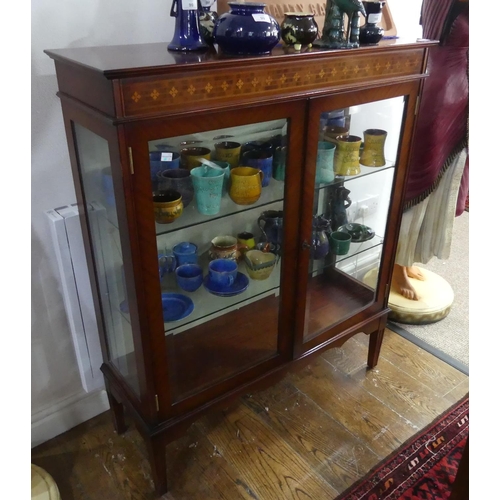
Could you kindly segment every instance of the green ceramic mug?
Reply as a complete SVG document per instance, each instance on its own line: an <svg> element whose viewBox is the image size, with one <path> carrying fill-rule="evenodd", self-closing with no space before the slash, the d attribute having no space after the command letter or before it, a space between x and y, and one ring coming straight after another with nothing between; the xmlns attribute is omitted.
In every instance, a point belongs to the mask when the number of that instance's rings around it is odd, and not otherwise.
<svg viewBox="0 0 500 500"><path fill-rule="evenodd" d="M352 240L351 236L347 233L339 231L335 231L330 233L328 237L331 250L335 255L346 255L349 251L350 245Z"/></svg>

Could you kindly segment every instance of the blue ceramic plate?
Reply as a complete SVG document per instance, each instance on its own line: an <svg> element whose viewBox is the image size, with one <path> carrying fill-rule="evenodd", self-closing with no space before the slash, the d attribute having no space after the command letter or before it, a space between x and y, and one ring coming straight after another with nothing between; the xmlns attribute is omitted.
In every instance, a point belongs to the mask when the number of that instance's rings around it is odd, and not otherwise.
<svg viewBox="0 0 500 500"><path fill-rule="evenodd" d="M243 292L248 288L249 282L249 278L244 274L239 271L233 285L223 290L218 289L214 289L210 284L208 274L204 279L204 286L211 294L222 297L231 297L239 294Z"/></svg>
<svg viewBox="0 0 500 500"><path fill-rule="evenodd" d="M182 294L170 293L163 293L162 297L163 317L165 322L177 321L186 317L194 311L194 303L190 298Z"/></svg>

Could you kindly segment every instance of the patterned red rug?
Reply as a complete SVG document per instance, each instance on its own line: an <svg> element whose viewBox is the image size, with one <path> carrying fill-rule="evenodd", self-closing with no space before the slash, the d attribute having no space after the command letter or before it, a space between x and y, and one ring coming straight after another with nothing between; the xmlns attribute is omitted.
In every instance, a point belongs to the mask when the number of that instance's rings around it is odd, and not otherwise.
<svg viewBox="0 0 500 500"><path fill-rule="evenodd" d="M445 500L449 498L451 486L456 476L458 466L466 444L469 433L469 396L467 395L427 427L402 445L399 449L369 472L364 478L354 484L335 500L414 500L418 499L435 500Z"/></svg>

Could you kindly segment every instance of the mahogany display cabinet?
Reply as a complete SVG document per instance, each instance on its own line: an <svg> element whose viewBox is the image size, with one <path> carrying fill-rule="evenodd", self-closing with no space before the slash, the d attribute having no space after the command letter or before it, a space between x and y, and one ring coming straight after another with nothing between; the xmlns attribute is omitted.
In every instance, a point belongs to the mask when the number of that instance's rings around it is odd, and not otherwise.
<svg viewBox="0 0 500 500"><path fill-rule="evenodd" d="M46 50L55 63L59 91L104 357L102 368L117 433L124 432L124 408L131 414L147 444L157 494L167 491L165 445L178 437L201 414L266 384L275 383L286 371L326 349L340 345L360 331L369 336L368 369L377 364L389 311L388 298L401 217L408 161L421 88L425 80L427 52L437 42L392 40L356 49L291 51L277 47L270 56L231 58L218 55L216 50L198 54L169 53L167 43ZM182 196L182 214L169 223L156 223L155 208L164 191ZM202 284L192 292L182 288L175 268L192 261L202 268ZM195 188L193 168L224 173L221 189ZM258 172L257 198L244 205L238 186L252 177L244 173ZM208 272L212 259L229 257L237 262L237 271ZM369 152L372 131L383 136L381 162ZM332 232L348 233L351 237L349 249L335 250ZM176 184L165 172L181 169L192 187ZM222 246L211 242L221 235L230 251L238 241L234 254L215 253ZM201 196L215 197L215 209L205 210ZM201 166L199 156L216 163L222 170ZM226 168L227 156L235 147L240 155ZM228 272L232 278L223 283L216 281Z"/></svg>

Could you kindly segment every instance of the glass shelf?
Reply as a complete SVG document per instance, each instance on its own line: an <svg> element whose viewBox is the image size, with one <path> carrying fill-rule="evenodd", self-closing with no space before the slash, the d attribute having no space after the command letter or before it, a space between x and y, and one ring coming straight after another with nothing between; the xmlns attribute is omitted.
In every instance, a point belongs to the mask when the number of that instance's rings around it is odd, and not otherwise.
<svg viewBox="0 0 500 500"><path fill-rule="evenodd" d="M319 274L329 267L336 266L342 262L372 251L378 247L382 250L383 238L377 235L370 240L363 242L355 243L351 243L349 251L346 255L336 256L331 253L322 259L314 260L309 272L309 274L314 275Z"/></svg>
<svg viewBox="0 0 500 500"><path fill-rule="evenodd" d="M334 182L316 185L315 190L318 191L326 188L332 186L340 185L352 180L358 179L384 171L395 168L395 162L390 162L385 165L381 167L369 167L360 165L361 169L361 173L356 175L350 176L335 176Z"/></svg>
<svg viewBox="0 0 500 500"><path fill-rule="evenodd" d="M194 310L190 315L180 321L164 322L165 334L177 334L188 329L216 318L233 310L238 309L270 295L279 296L280 290L280 261L276 264L269 278L265 280L253 280L248 277L244 262L239 262L238 271L245 275L249 280L248 288L244 292L232 297L220 297L209 292L203 285L194 292L187 292L183 290L176 284L175 273L166 274L161 282L162 288L162 293L175 293L182 294L190 298L194 304ZM202 267L204 278L207 274L209 259L207 253L199 257L199 263Z"/></svg>
<svg viewBox="0 0 500 500"><path fill-rule="evenodd" d="M343 261L362 254L371 250L377 247L381 247L384 241L382 237L376 235L370 240L363 242L351 242L350 248L348 254L341 256L337 256L336 261L337 264Z"/></svg>
<svg viewBox="0 0 500 500"><path fill-rule="evenodd" d="M196 201L194 198L180 217L171 224L156 224L156 232L157 236L170 233L186 227L190 227L242 213L277 202L283 201L284 197L284 182L271 179L269 185L262 189L262 193L258 201L251 205L239 205L233 202L227 193L221 200L221 208L219 213L215 215L206 215L199 213L196 207Z"/></svg>

